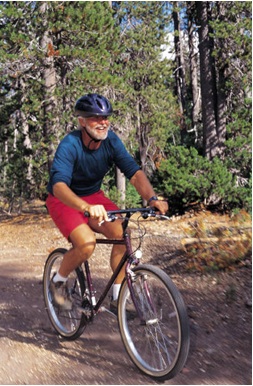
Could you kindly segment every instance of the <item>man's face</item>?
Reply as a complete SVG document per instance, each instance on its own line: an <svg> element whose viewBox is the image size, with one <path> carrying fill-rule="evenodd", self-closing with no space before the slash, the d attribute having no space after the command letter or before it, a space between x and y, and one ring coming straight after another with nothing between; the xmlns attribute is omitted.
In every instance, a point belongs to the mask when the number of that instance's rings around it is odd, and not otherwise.
<svg viewBox="0 0 253 386"><path fill-rule="evenodd" d="M108 131L110 124L107 116L92 116L94 117L83 118L82 116L82 125L86 128L87 132L91 135L91 137L97 140L105 140L108 134Z"/></svg>

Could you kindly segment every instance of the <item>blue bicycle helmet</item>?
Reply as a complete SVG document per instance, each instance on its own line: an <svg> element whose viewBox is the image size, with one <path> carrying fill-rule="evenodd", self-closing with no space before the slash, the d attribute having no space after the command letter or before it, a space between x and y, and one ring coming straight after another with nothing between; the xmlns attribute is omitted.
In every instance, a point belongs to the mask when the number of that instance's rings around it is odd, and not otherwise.
<svg viewBox="0 0 253 386"><path fill-rule="evenodd" d="M89 94L83 96L77 100L75 107L75 113L78 117L78 115L85 117L98 116L110 116L113 112L112 106L111 105L109 101L104 97L100 95L95 93L93 94L89 93Z"/></svg>

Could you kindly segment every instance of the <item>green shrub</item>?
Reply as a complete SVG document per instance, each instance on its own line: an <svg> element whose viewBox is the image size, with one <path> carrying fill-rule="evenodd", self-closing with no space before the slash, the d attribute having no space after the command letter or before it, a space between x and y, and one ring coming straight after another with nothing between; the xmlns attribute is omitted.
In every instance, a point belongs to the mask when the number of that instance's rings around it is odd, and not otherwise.
<svg viewBox="0 0 253 386"><path fill-rule="evenodd" d="M129 182L130 181L126 181L126 199L124 205L127 208L136 207L140 207L141 205L141 198L140 196L135 189ZM107 186L103 183L102 188L108 197L120 207L123 205L120 195L120 193L115 185L113 186Z"/></svg>
<svg viewBox="0 0 253 386"><path fill-rule="evenodd" d="M188 148L181 146L172 146L168 148L167 159L163 160L159 166L157 174L159 187L169 199L171 206L182 207L186 206L192 203L203 203L207 206L218 205L223 209L244 208L249 210L251 202L251 187L250 182L245 186L237 186L235 177L227 168L220 159L215 158L211 161L198 154L198 151L194 148Z"/></svg>

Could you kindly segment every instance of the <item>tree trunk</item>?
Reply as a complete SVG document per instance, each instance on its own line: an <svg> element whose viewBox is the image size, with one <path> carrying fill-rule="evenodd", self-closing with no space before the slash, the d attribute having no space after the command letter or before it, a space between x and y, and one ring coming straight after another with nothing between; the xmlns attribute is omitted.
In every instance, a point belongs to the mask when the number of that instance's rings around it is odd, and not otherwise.
<svg viewBox="0 0 253 386"><path fill-rule="evenodd" d="M24 150L27 155L25 155L25 157L27 161L27 168L26 179L30 184L34 184L34 182L32 170L32 145L29 134L29 126L26 118L24 113L20 110L20 120L22 123L22 132L24 136L23 147L24 145Z"/></svg>
<svg viewBox="0 0 253 386"><path fill-rule="evenodd" d="M55 137L59 131L57 123L58 121L56 110L57 101L54 95L54 91L56 86L56 71L54 65L54 53L53 42L49 34L49 31L45 28L45 30L40 41L41 47L45 55L43 61L43 67L42 74L44 82L44 131L45 139L48 145L48 168L50 171L55 151L55 147L54 143ZM42 2L40 6L40 11L42 16L46 14L47 7L50 6L47 2ZM45 17L44 22L45 27L47 22Z"/></svg>
<svg viewBox="0 0 253 386"><path fill-rule="evenodd" d="M7 173L7 166L9 162L9 156L8 141L8 137L4 142L4 152L3 163L5 166L4 165L3 176L3 187L5 191L6 189Z"/></svg>
<svg viewBox="0 0 253 386"><path fill-rule="evenodd" d="M178 101L180 109L181 116L180 123L181 127L182 141L183 141L184 134L186 130L185 118L186 106L186 93L185 70L185 66L183 53L181 36L179 16L177 6L177 2L174 2L173 11L174 31L175 29L174 37L174 41L176 60L176 69L175 71L176 85Z"/></svg>
<svg viewBox="0 0 253 386"><path fill-rule="evenodd" d="M29 133L29 125L27 121L27 118L23 110L17 110L15 116L16 123L15 121L15 123L16 127L21 126L22 133L24 138L23 142L24 152L24 157L27 162L27 166L26 179L30 184L34 184L33 174L32 159L32 145ZM19 82L19 87L22 91L22 92L21 102L23 106L26 86L24 79L21 78Z"/></svg>
<svg viewBox="0 0 253 386"><path fill-rule="evenodd" d="M204 155L210 160L218 154L219 148L219 142L217 133L216 118L215 93L216 83L215 81L212 54L212 42L209 35L208 16L208 2L196 2L198 19L198 23L200 23L199 34L200 69L201 90L202 98L202 111Z"/></svg>
<svg viewBox="0 0 253 386"><path fill-rule="evenodd" d="M219 142L219 156L222 157L224 153L225 147L224 143L226 138L226 124L227 104L226 95L225 91L226 85L225 86L226 80L227 63L226 56L227 54L225 50L220 47L221 56L220 60L221 64L219 65L218 76L217 83L218 81L217 94L217 130ZM225 10L225 5L221 2L217 2L217 6L220 20L224 20ZM229 20L225 20L226 24Z"/></svg>
<svg viewBox="0 0 253 386"><path fill-rule="evenodd" d="M223 70L219 70L218 86L217 95L217 129L219 144L219 156L222 158L224 154L225 147L226 133L226 122L227 120L226 116L227 112L226 97L224 90L225 84L225 79Z"/></svg>
<svg viewBox="0 0 253 386"><path fill-rule="evenodd" d="M141 167L142 171L147 175L147 152L148 148L145 137L145 130L142 126L141 128L140 111L140 100L138 100L136 104L137 116L137 135L139 144L139 148ZM142 201L143 206L145 206L147 201L143 200Z"/></svg>
<svg viewBox="0 0 253 386"><path fill-rule="evenodd" d="M140 111L140 101L138 100L136 104L137 118L137 134L139 146L140 157L141 167L144 172L145 173L146 173L147 155L147 147L145 139L145 133L142 127L141 128Z"/></svg>
<svg viewBox="0 0 253 386"><path fill-rule="evenodd" d="M120 205L121 209L125 209L126 190L126 180L124 175L120 170L119 168L116 168L116 185L118 190L120 194Z"/></svg>
<svg viewBox="0 0 253 386"><path fill-rule="evenodd" d="M192 131L195 131L196 135L195 140L198 141L198 136L197 125L199 121L200 115L201 110L200 109L201 105L200 90L198 79L198 52L196 48L194 43L196 38L194 35L193 17L193 13L195 9L195 2L187 2L188 27L189 47L189 51L190 73L191 88L192 94Z"/></svg>

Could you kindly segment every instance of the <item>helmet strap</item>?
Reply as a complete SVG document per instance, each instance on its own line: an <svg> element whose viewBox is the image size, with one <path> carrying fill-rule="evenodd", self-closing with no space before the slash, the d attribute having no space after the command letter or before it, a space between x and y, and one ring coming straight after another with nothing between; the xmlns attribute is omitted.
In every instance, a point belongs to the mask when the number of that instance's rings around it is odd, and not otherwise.
<svg viewBox="0 0 253 386"><path fill-rule="evenodd" d="M87 130L85 126L82 126L82 127L90 138L90 143L89 141L87 148L88 146L88 150L89 148L91 143L93 142L97 143L102 141L97 139L96 139L90 135L90 134Z"/></svg>

